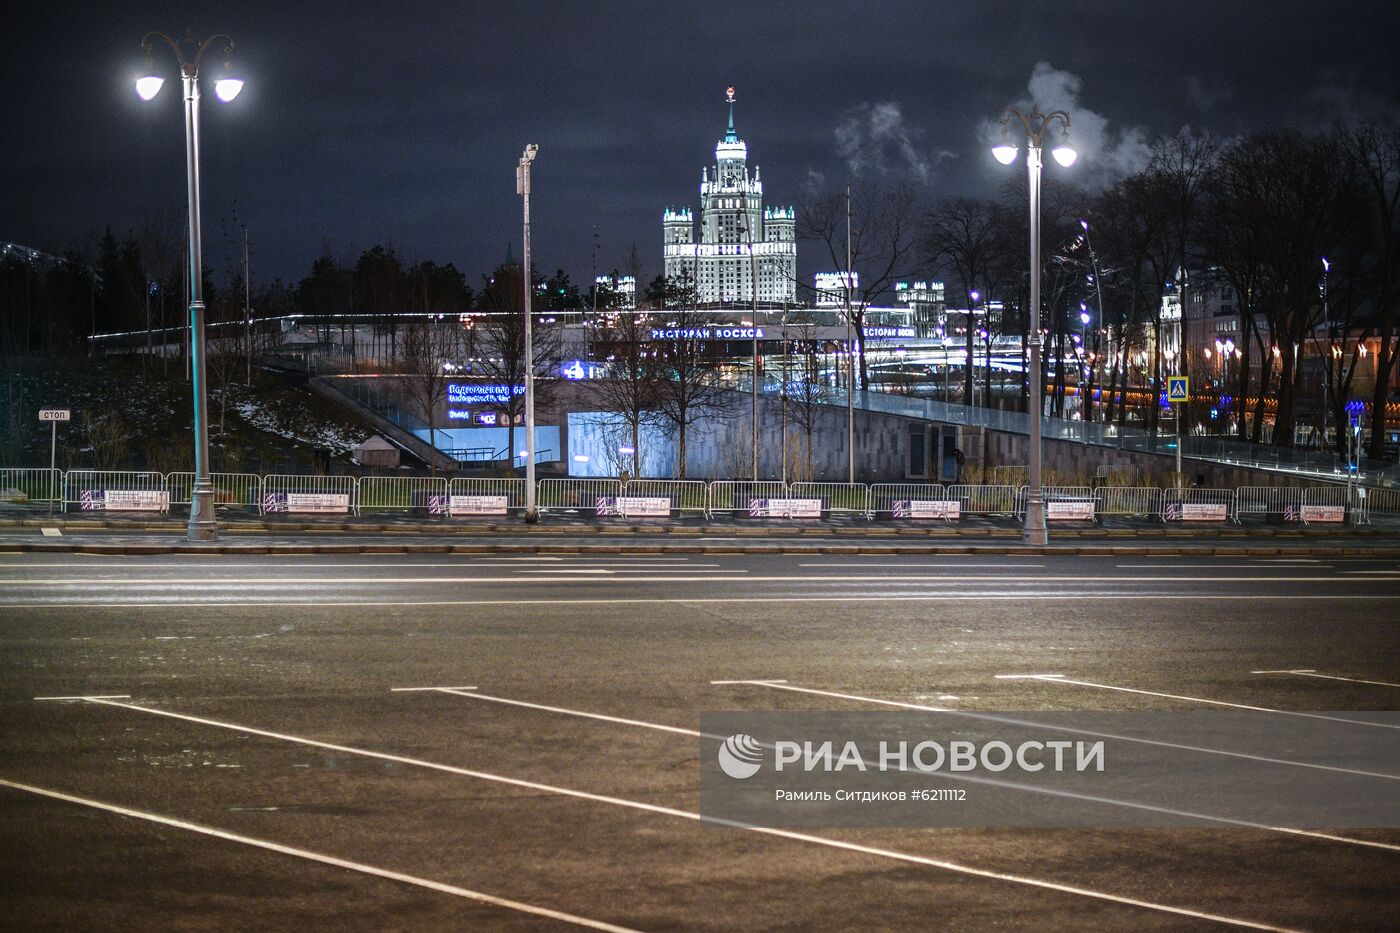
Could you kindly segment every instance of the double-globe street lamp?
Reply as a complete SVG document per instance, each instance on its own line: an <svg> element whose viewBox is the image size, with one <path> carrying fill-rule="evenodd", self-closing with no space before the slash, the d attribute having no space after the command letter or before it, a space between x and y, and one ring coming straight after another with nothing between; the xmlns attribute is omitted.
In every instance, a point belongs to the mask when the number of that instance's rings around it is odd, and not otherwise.
<svg viewBox="0 0 1400 933"><path fill-rule="evenodd" d="M173 51L181 69L184 102L188 203L189 318L195 443L195 468L187 535L190 541L209 541L217 539L218 529L214 514L214 499L209 467L205 335L205 309L203 298L199 172L199 93L197 80L202 60L211 47L222 42L226 59L223 75L215 81L215 96L223 102L232 101L243 88L243 80L233 76L228 58L234 50L233 40L228 35L218 34L200 42L188 34L176 41L161 32L150 32L141 41L147 56L145 71L135 82L136 93L145 101L152 100L163 87L164 77L155 72L154 55L155 40L161 40ZM193 57L186 58L185 49L193 50Z"/></svg>
<svg viewBox="0 0 1400 933"><path fill-rule="evenodd" d="M1070 116L1060 109L1044 115L1036 107L1027 115L1009 107L1001 116L1002 140L992 151L994 158L1008 166L1017 158L1017 147L1010 141L1009 124L1013 116L1021 122L1027 135L1028 149L1030 284L1028 323L1029 407L1029 485L1023 532L1023 543L1027 545L1045 545L1048 541L1045 506L1042 484L1041 432L1043 383L1041 378L1040 251L1040 215L1041 153L1044 136L1057 120L1062 125L1061 138L1052 151L1055 161L1066 168L1072 165L1078 155L1068 142Z"/></svg>

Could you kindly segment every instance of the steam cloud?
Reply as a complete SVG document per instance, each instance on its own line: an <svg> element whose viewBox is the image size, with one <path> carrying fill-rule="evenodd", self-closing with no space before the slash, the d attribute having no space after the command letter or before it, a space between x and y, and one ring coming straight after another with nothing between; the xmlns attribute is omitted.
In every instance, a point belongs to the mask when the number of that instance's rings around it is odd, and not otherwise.
<svg viewBox="0 0 1400 933"><path fill-rule="evenodd" d="M835 129L836 150L853 175L906 175L926 184L933 178L938 162L955 156L945 149L927 153L920 144L924 131L906 125L899 102L888 102L864 103L848 111Z"/></svg>

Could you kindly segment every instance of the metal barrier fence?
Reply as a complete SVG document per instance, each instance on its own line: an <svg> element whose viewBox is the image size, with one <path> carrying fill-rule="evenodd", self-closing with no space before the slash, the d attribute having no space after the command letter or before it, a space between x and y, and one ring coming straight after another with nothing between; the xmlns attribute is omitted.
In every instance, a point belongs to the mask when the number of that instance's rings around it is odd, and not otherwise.
<svg viewBox="0 0 1400 933"><path fill-rule="evenodd" d="M1361 489L1356 489L1358 510L1368 523L1372 516L1387 518L1400 518L1400 488L1377 489L1373 488Z"/></svg>
<svg viewBox="0 0 1400 933"><path fill-rule="evenodd" d="M895 516L897 502L957 501L957 510L941 517L961 515L1023 516L1028 489L1004 484L987 485L802 483L636 479L624 484L612 478L550 478L538 482L540 510L598 512L600 498L667 499L670 513L749 513L753 500L820 500L822 513ZM318 476L281 474L211 473L216 507L278 512L349 514L419 510L427 514L451 514L453 497L473 498L457 514L500 514L525 507L525 480L514 478L458 478L407 476ZM1368 524L1373 517L1400 519L1400 489L1325 485L1305 488L1250 486L1228 489L1130 487L1044 486L1046 504L1068 503L1060 518L1071 518L1074 504L1093 503L1094 516L1159 517L1167 521L1242 521L1247 519ZM0 468L0 507L53 504L93 511L162 511L190 504L194 473Z"/></svg>
<svg viewBox="0 0 1400 933"><path fill-rule="evenodd" d="M1149 518L1160 517L1162 513L1162 489L1155 487L1099 487L1096 491L1096 511L1099 516L1124 516Z"/></svg>
<svg viewBox="0 0 1400 933"><path fill-rule="evenodd" d="M789 496L795 499L817 499L821 501L822 513L843 514L859 514L868 518L871 514L870 505L870 488L864 484L805 482L800 482L789 485Z"/></svg>
<svg viewBox="0 0 1400 933"><path fill-rule="evenodd" d="M693 512L703 514L708 510L708 493L707 484L698 480L631 479L624 486L620 495L631 498L669 498L672 512Z"/></svg>
<svg viewBox="0 0 1400 933"><path fill-rule="evenodd" d="M448 481L445 477L379 476L367 476L358 478L356 502L359 514L370 512L418 511L424 514L440 514L432 509L444 509L445 499L448 494Z"/></svg>
<svg viewBox="0 0 1400 933"><path fill-rule="evenodd" d="M1018 516L1018 489L1013 485L953 485L947 487L947 498L960 500L960 513L979 515L997 515L1013 517Z"/></svg>
<svg viewBox="0 0 1400 933"><path fill-rule="evenodd" d="M1297 521L1303 498L1303 490L1299 487L1279 487L1246 486L1235 489L1235 502L1234 517L1237 522L1242 522L1246 516L1262 516L1265 520L1290 521Z"/></svg>
<svg viewBox="0 0 1400 933"><path fill-rule="evenodd" d="M8 507L31 505L46 505L62 502L63 474L61 470L45 468L0 468L0 503Z"/></svg>
<svg viewBox="0 0 1400 933"><path fill-rule="evenodd" d="M909 501L935 501L947 499L947 491L945 486L941 484L913 483L904 484L873 484L870 488L870 507L872 514L877 517L883 513L893 514L896 502Z"/></svg>
<svg viewBox="0 0 1400 933"><path fill-rule="evenodd" d="M215 508L257 510L261 509L261 495L262 477L256 474L234 473L212 473L210 477L214 495ZM191 472L171 472L165 476L166 489L170 492L170 505L191 505L195 474Z"/></svg>
<svg viewBox="0 0 1400 933"><path fill-rule="evenodd" d="M1350 490L1343 486L1316 486L1303 489L1298 517L1303 523L1322 522L1346 522L1348 513L1352 511L1350 500Z"/></svg>
<svg viewBox="0 0 1400 933"><path fill-rule="evenodd" d="M1065 486L1047 485L1042 487L1042 495L1046 508L1046 519L1063 520L1067 519L1094 520L1097 502L1094 489L1088 486ZM1029 486L1022 486L1017 493L1017 513L1024 517L1029 499Z"/></svg>
<svg viewBox="0 0 1400 933"><path fill-rule="evenodd" d="M477 477L451 479L449 496L468 497L505 497L508 510L524 510L526 503L526 484L525 479Z"/></svg>
<svg viewBox="0 0 1400 933"><path fill-rule="evenodd" d="M263 514L281 512L343 514L355 514L357 483L355 476L335 475L297 475L275 474L263 477L261 508Z"/></svg>
<svg viewBox="0 0 1400 933"><path fill-rule="evenodd" d="M157 472L75 470L64 473L63 492L63 503L65 511L69 505L78 505L81 511L129 510L142 511L168 511L169 501L164 475Z"/></svg>
<svg viewBox="0 0 1400 933"><path fill-rule="evenodd" d="M1164 521L1224 521L1233 519L1234 489L1193 488L1173 488L1163 490L1163 507L1162 516Z"/></svg>
<svg viewBox="0 0 1400 933"><path fill-rule="evenodd" d="M599 498L616 497L621 494L622 488L620 481L614 478L551 478L538 481L538 508L542 511L597 511Z"/></svg>
<svg viewBox="0 0 1400 933"><path fill-rule="evenodd" d="M779 499L787 498L787 490L783 483L776 481L732 481L719 480L709 483L708 504L708 513L724 512L748 514L752 500Z"/></svg>

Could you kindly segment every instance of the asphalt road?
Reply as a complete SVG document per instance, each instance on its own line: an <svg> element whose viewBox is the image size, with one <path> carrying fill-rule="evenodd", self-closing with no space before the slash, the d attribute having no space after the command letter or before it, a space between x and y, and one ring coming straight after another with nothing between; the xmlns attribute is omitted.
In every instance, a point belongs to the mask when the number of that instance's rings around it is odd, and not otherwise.
<svg viewBox="0 0 1400 933"><path fill-rule="evenodd" d="M533 929L585 925L634 929L1190 929L1229 924L1295 929L1394 929L1400 919L1400 829L1309 835L1238 828L1071 830L826 829L783 835L699 823L697 725L702 710L879 710L891 703L967 710L1188 709L1233 704L1265 717L1273 710L1400 710L1400 563L1349 558L757 555L92 556L0 555L0 926L18 929L293 928Z"/></svg>

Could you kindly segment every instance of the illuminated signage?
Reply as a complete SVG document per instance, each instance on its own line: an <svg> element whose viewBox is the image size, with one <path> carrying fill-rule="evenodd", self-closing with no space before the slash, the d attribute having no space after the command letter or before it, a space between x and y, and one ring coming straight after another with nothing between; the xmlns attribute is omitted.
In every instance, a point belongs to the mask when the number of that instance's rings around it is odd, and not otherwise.
<svg viewBox="0 0 1400 933"><path fill-rule="evenodd" d="M509 401L511 395L523 395L526 388L522 385L509 386L502 384L462 383L449 383L447 387L447 399L450 404L501 404Z"/></svg>
<svg viewBox="0 0 1400 933"><path fill-rule="evenodd" d="M863 327L863 333L866 338L911 338L916 336L916 329L910 326L876 325Z"/></svg>
<svg viewBox="0 0 1400 933"><path fill-rule="evenodd" d="M670 328L652 329L650 339L655 341L699 339L705 340L712 339L761 339L765 336L762 328L744 327L701 327L697 328Z"/></svg>

